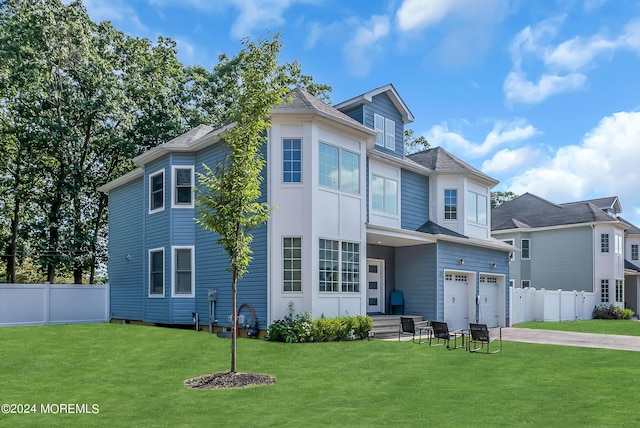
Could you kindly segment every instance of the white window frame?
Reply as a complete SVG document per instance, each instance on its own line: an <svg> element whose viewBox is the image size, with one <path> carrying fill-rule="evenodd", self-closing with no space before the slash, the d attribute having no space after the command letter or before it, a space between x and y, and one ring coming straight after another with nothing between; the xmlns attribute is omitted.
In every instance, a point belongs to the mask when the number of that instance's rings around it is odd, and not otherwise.
<svg viewBox="0 0 640 428"><path fill-rule="evenodd" d="M531 240L529 239L521 239L521 259L524 260L530 260L531 258ZM527 253L526 257L525 254L524 244L525 240L528 243L526 251Z"/></svg>
<svg viewBox="0 0 640 428"><path fill-rule="evenodd" d="M609 279L601 279L600 284L600 289L601 287L600 294L601 292L600 298L601 302L605 303L609 303L610 301L610 292Z"/></svg>
<svg viewBox="0 0 640 428"><path fill-rule="evenodd" d="M502 241L512 246L514 246L515 242L514 239L506 239ZM515 261L515 252L510 252L509 255L509 261Z"/></svg>
<svg viewBox="0 0 640 428"><path fill-rule="evenodd" d="M371 209L376 212L390 215L394 215L394 216L398 214L398 196L399 190L398 181L393 179L388 178L377 174L372 174L372 178L370 187L371 197ZM391 182L395 184L395 197L394 210L391 212L387 206L387 182ZM374 194L376 193L376 189L374 183L376 179L382 180L382 209L379 209L374 206Z"/></svg>
<svg viewBox="0 0 640 428"><path fill-rule="evenodd" d="M302 267L303 263L302 254L302 236L283 236L282 239L282 292L288 294L297 294L302 293ZM300 258L291 257L290 259L286 258L284 253L285 251L285 239L299 239L300 243ZM291 279L289 280L285 279L285 271L294 272L299 271L300 275L300 280ZM290 268L290 269L285 266L285 262L289 260L293 261L298 260L300 261L300 269ZM293 288L293 285L298 281L300 289L298 290L287 290L286 287L287 284Z"/></svg>
<svg viewBox="0 0 640 428"><path fill-rule="evenodd" d="M639 258L639 248L638 244L631 244L631 260L638 260Z"/></svg>
<svg viewBox="0 0 640 428"><path fill-rule="evenodd" d="M358 153L321 141L319 142L319 150L323 145L338 150L337 175L337 182L329 184L322 183L320 176L318 178L318 182L319 186L332 189L349 194L359 195L361 192L360 179L362 164L360 155ZM344 152L356 156L358 163L358 170L356 175L357 179L355 191L347 190L347 183L345 179L345 172L343 169L343 160ZM321 157L318 155L318 162L320 162ZM321 165L319 165L319 175L321 170Z"/></svg>
<svg viewBox="0 0 640 428"><path fill-rule="evenodd" d="M521 288L530 288L531 284L530 285L530 280L521 280Z"/></svg>
<svg viewBox="0 0 640 428"><path fill-rule="evenodd" d="M443 190L443 205L444 213L443 211L445 221L458 221L458 205L459 207L458 189L452 188L448 188ZM455 191L455 205L447 205L447 191ZM447 206L452 206L455 210L451 212L447 212ZM448 214L451 218L446 218Z"/></svg>
<svg viewBox="0 0 640 428"><path fill-rule="evenodd" d="M148 249L148 298L165 298L165 288L166 281L165 268L165 262L164 247ZM158 253L158 252L162 254L162 293L152 293L152 253Z"/></svg>
<svg viewBox="0 0 640 428"><path fill-rule="evenodd" d="M362 246L360 242L348 241L320 238L318 241L318 247L320 251L320 241L325 241L333 243L337 243L337 250L331 249L332 252L337 252L337 270L318 269L318 291L321 295L332 293L341 293L347 295L356 295L362 292L360 285L362 280L360 269L362 254ZM347 246L352 245L357 246L358 261L349 261L345 259L345 255L351 252L345 248L345 243ZM320 290L321 282L320 277L321 272L329 273L333 276L335 274L335 279L327 280L324 281L324 286L328 285L332 285L332 290ZM318 262L329 259L320 259L320 254L318 254ZM348 288L353 288L353 290L348 290ZM346 278L351 278L351 280L345 279Z"/></svg>
<svg viewBox="0 0 640 428"><path fill-rule="evenodd" d="M289 185L293 185L302 184L303 180L302 178L303 172L303 142L302 138L294 137L288 138L281 138L282 166L282 184ZM294 141L299 141L300 147L299 149L300 155L300 159L298 160L291 159L285 160L285 151L292 153L299 151L295 149L289 149L285 150L284 145L285 140L293 142ZM285 163L296 164L300 164L300 179L297 181L289 181L285 180L285 174L291 174L291 178L293 176L293 172L285 172Z"/></svg>
<svg viewBox="0 0 640 428"><path fill-rule="evenodd" d="M385 118L385 147L392 150L395 150L395 123L392 119Z"/></svg>
<svg viewBox="0 0 640 428"><path fill-rule="evenodd" d="M609 234L607 233L601 233L601 238L600 242L601 246L601 253L609 253L610 249L610 245Z"/></svg>
<svg viewBox="0 0 640 428"><path fill-rule="evenodd" d="M467 215L466 216L467 222L483 226L486 226L488 221L488 200L487 196L476 192L471 191L467 191L467 202L468 206L466 208ZM479 211L480 213L480 207L483 207L484 215L484 222L480 221ZM481 199L484 199L484 204L479 203ZM473 213L473 219L471 214Z"/></svg>
<svg viewBox="0 0 640 428"><path fill-rule="evenodd" d="M193 298L195 295L195 246L172 246L172 298ZM176 293L177 277L176 265L177 261L177 257L176 255L178 250L186 250L186 249L190 250L191 266L191 293L188 294L184 293Z"/></svg>
<svg viewBox="0 0 640 428"><path fill-rule="evenodd" d="M385 118L377 113L374 113L374 129L377 133L375 145L383 147L385 146Z"/></svg>
<svg viewBox="0 0 640 428"><path fill-rule="evenodd" d="M616 302L623 302L624 300L624 281L620 279L616 279L615 282L615 296Z"/></svg>
<svg viewBox="0 0 640 428"><path fill-rule="evenodd" d="M166 205L166 200L165 195L166 191L165 168L157 171L149 175L148 180L148 186L149 208L149 214L160 212L164 210ZM152 208L153 198L153 191L152 187L153 183L153 178L159 175L162 175L162 203L161 207L156 208Z"/></svg>
<svg viewBox="0 0 640 428"><path fill-rule="evenodd" d="M195 175L193 166L189 166L174 165L172 168L172 191L173 195L172 200L172 208L194 208L194 189L195 185L194 181ZM178 203L177 200L178 195L177 172L178 169L183 170L190 170L191 188L191 192L190 203Z"/></svg>

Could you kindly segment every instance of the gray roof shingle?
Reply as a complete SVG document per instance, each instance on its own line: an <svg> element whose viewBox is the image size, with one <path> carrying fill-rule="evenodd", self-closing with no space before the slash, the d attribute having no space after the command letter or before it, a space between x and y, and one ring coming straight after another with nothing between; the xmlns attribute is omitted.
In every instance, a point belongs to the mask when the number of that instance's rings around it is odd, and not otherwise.
<svg viewBox="0 0 640 428"><path fill-rule="evenodd" d="M441 147L435 147L406 156L407 158L429 169L442 173L466 174L470 173L486 180L497 184L497 181L484 173L456 157Z"/></svg>

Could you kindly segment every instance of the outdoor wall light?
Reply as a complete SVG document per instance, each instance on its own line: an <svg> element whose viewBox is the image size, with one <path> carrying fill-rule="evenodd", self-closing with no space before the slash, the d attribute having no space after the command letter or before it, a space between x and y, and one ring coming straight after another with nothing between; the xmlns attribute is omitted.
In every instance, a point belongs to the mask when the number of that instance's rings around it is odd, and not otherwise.
<svg viewBox="0 0 640 428"><path fill-rule="evenodd" d="M491 268L496 269L497 267L496 263L494 262L491 263Z"/></svg>
<svg viewBox="0 0 640 428"><path fill-rule="evenodd" d="M125 257L126 260L129 261L130 261L131 258L129 254L128 253Z"/></svg>
<svg viewBox="0 0 640 428"><path fill-rule="evenodd" d="M458 261L459 264L464 264L464 260L463 258L459 258Z"/></svg>

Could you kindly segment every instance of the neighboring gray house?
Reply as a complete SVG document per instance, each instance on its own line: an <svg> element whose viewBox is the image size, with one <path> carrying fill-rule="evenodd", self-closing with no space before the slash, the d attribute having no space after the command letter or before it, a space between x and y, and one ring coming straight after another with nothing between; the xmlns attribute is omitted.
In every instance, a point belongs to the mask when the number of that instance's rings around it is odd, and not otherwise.
<svg viewBox="0 0 640 428"><path fill-rule="evenodd" d="M559 289L596 292L596 301L622 306L627 305L637 309L638 270L633 270L633 262L638 263L638 245L640 241L640 231L617 216L622 210L617 196L562 204L555 204L530 193L526 193L492 210L492 236L513 245L521 250L510 255L510 285L514 287L531 287L555 290ZM625 291L625 279L634 283L628 285L629 290ZM629 232L625 247L625 231ZM625 255L633 261L625 260Z"/></svg>
<svg viewBox="0 0 640 428"><path fill-rule="evenodd" d="M238 288L238 305L253 309L262 329L287 314L291 303L295 311L310 311L314 317L388 313L391 291L403 291L405 313L448 322L452 328L467 327L469 322L481 321L492 326L505 326L508 319L508 254L513 248L490 236L490 190L498 182L439 148L404 157L404 128L414 117L390 83L332 107L297 88L289 102L272 109L268 141L263 149L267 167L263 170L262 199L275 207L268 222L254 231L253 260ZM203 325L209 323L209 290L217 290L216 311L219 326L230 326L227 317L232 312L228 260L212 233L205 231L193 220L199 215L193 201L196 172L203 172L203 162L211 167L225 160L225 130L202 125L133 159L138 168L100 188L109 194L109 274L112 318L163 324L190 324L195 313Z"/></svg>
<svg viewBox="0 0 640 428"><path fill-rule="evenodd" d="M625 300L626 306L630 308L637 314L640 308L640 259L639 255L640 241L640 229L633 225L625 230L625 268L624 272Z"/></svg>

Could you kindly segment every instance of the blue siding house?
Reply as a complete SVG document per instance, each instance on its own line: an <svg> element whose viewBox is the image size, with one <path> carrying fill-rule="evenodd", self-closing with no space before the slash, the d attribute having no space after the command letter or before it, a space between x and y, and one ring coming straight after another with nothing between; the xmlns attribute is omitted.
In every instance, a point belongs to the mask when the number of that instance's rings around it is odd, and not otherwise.
<svg viewBox="0 0 640 428"><path fill-rule="evenodd" d="M451 328L462 328L475 321L505 327L508 317L509 254L515 248L490 236L490 190L498 182L439 147L404 156L404 128L414 117L391 83L331 107L300 89L293 90L291 101L272 109L268 142L263 149L266 161L261 199L276 207L267 223L254 231L253 261L238 287L239 313L248 320L257 319L260 330L287 314L292 306L295 312L311 312L313 317L364 314L390 314L389 299L393 290L404 292L405 313L448 322ZM109 272L112 318L170 325L192 324L196 316L201 325L230 326L228 318L232 313L228 256L216 242L218 237L197 225L194 198L196 174L225 160L224 135L230 125L219 129L200 126L135 158L136 169L100 188L109 195Z"/></svg>

